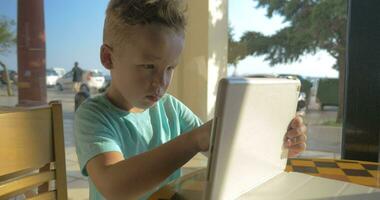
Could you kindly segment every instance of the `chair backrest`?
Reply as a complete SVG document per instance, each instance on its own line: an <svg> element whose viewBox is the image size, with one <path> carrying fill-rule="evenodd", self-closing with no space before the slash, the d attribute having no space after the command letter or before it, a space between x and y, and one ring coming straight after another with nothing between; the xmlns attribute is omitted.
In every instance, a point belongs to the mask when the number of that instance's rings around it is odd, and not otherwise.
<svg viewBox="0 0 380 200"><path fill-rule="evenodd" d="M41 107L20 109L20 108L0 110L0 199L7 199L34 189L39 192L30 199L50 199L67 200L67 188L64 143L63 126L62 107L60 102L51 102L49 105Z"/></svg>

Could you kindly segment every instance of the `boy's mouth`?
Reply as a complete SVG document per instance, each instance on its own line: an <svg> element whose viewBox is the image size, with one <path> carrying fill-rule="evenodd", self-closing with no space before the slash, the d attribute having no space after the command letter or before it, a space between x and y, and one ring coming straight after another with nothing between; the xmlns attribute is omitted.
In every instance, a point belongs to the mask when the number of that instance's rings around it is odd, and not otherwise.
<svg viewBox="0 0 380 200"><path fill-rule="evenodd" d="M149 100L153 102L157 102L160 98L160 96L154 95L150 95L146 96Z"/></svg>

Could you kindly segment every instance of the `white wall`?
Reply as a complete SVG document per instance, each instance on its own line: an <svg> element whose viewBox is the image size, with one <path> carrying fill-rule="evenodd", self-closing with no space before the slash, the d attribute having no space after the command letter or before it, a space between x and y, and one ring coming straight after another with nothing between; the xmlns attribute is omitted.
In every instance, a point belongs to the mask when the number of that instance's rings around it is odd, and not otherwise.
<svg viewBox="0 0 380 200"><path fill-rule="evenodd" d="M180 66L177 67L169 92L178 98L204 121L212 118L213 114L217 91L217 83L219 79L226 76L227 70L227 51L228 37L227 32L228 28L227 9L227 0L188 0L188 23L186 31L185 49L184 49Z"/></svg>

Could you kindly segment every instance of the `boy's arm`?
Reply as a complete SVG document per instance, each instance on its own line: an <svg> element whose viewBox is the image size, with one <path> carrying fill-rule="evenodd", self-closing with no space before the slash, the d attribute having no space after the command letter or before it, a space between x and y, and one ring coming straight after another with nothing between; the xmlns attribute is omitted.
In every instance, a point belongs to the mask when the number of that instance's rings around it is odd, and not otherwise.
<svg viewBox="0 0 380 200"><path fill-rule="evenodd" d="M211 129L211 120L200 127L179 136L171 141L149 151L125 160L120 152L110 152L101 154L90 160L87 164L87 170L91 179L95 184L97 188L103 195L107 199L134 199L153 189L157 186L176 170L182 166L196 154L200 151L206 151L208 147L209 136Z"/></svg>

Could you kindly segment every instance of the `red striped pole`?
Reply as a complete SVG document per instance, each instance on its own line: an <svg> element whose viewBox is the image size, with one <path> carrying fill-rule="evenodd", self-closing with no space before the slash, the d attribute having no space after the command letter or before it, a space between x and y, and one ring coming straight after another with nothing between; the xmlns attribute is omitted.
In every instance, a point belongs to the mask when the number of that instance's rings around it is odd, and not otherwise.
<svg viewBox="0 0 380 200"><path fill-rule="evenodd" d="M17 24L18 22L17 36L18 70L18 104L21 106L32 106L47 104L46 79L45 67L46 63L45 52L45 41L44 18L44 0L18 0L18 17Z"/></svg>

